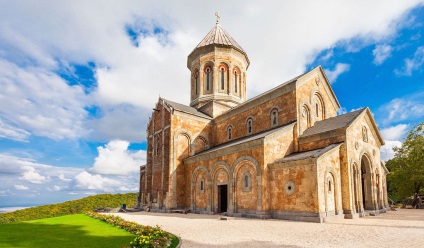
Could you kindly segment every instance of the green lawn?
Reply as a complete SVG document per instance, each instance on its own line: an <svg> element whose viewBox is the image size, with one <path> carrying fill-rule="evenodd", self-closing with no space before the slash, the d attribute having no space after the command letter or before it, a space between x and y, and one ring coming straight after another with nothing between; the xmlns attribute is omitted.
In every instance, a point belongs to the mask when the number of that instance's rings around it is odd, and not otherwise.
<svg viewBox="0 0 424 248"><path fill-rule="evenodd" d="M70 247L100 247L105 248L110 247L119 248L128 245L135 237L135 235L101 221L82 214L68 215L60 217L8 224L0 224L0 247L44 247L59 247L63 248Z"/></svg>

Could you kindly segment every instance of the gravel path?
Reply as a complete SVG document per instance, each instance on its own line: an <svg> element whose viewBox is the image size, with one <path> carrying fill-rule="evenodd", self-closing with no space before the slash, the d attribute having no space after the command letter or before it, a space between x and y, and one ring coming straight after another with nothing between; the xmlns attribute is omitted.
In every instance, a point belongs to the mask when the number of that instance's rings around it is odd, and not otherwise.
<svg viewBox="0 0 424 248"><path fill-rule="evenodd" d="M228 220L219 220L220 215L178 214L166 214L141 212L135 213L116 213L122 218L140 223L140 224L153 226L158 225L164 229L181 237L183 241L181 247L221 247L225 246L238 247L424 247L424 210L414 210L398 209L398 211L393 211L373 217L367 217L350 220L345 219L334 221L330 223L313 223L276 220L262 220L239 218Z"/></svg>

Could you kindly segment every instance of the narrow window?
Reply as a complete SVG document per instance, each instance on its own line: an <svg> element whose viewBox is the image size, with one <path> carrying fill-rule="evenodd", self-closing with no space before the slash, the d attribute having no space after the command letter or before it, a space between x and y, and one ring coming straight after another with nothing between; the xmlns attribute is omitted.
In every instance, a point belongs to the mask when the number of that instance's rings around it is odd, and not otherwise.
<svg viewBox="0 0 424 248"><path fill-rule="evenodd" d="M272 113L272 126L278 125L277 124L277 110L274 110Z"/></svg>
<svg viewBox="0 0 424 248"><path fill-rule="evenodd" d="M316 117L319 117L319 106L317 102L315 106L316 108Z"/></svg>
<svg viewBox="0 0 424 248"><path fill-rule="evenodd" d="M200 191L203 191L204 189L204 183L203 178L200 182Z"/></svg>
<svg viewBox="0 0 424 248"><path fill-rule="evenodd" d="M249 179L247 174L244 179L244 185L245 183L244 187L247 188L249 187Z"/></svg>
<svg viewBox="0 0 424 248"><path fill-rule="evenodd" d="M195 94L198 95L198 73L196 70L195 77Z"/></svg>
<svg viewBox="0 0 424 248"><path fill-rule="evenodd" d="M331 180L329 180L328 185L328 191L331 192L332 190Z"/></svg>
<svg viewBox="0 0 424 248"><path fill-rule="evenodd" d="M250 118L247 123L247 129L248 133L251 133L252 131L252 121Z"/></svg>
<svg viewBox="0 0 424 248"><path fill-rule="evenodd" d="M224 77L225 71L224 67L221 67L221 89L224 90L224 80L225 82Z"/></svg>
<svg viewBox="0 0 424 248"><path fill-rule="evenodd" d="M235 86L234 84L235 89L235 93L237 93L237 71L234 71L234 80Z"/></svg>
<svg viewBox="0 0 424 248"><path fill-rule="evenodd" d="M206 69L206 89L208 92L210 88L210 84L211 78L210 78L211 76L211 71L209 67Z"/></svg>
<svg viewBox="0 0 424 248"><path fill-rule="evenodd" d="M230 126L228 129L228 139L231 140L232 138L232 129Z"/></svg>
<svg viewBox="0 0 424 248"><path fill-rule="evenodd" d="M159 141L159 137L157 138L156 149L156 156L160 155L159 154L159 148L160 150L159 146L160 147Z"/></svg>

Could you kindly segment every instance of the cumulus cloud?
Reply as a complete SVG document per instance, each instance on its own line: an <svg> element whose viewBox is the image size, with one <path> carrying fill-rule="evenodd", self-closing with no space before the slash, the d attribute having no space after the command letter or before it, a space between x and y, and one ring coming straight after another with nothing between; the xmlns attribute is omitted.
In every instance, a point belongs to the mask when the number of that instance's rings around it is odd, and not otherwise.
<svg viewBox="0 0 424 248"><path fill-rule="evenodd" d="M406 133L408 126L407 124L398 124L398 125L386 128L380 130L380 132L385 140L400 140L405 133Z"/></svg>
<svg viewBox="0 0 424 248"><path fill-rule="evenodd" d="M25 180L32 183L39 184L43 183L49 180L49 178L38 173L35 169L35 168L29 166L25 166L24 169L25 170L20 178L20 179Z"/></svg>
<svg viewBox="0 0 424 248"><path fill-rule="evenodd" d="M100 190L106 192L111 192L115 191L115 187L119 185L120 185L120 181L107 178L100 175L95 175L91 174L86 171L84 171L79 174L75 176L74 181L75 179L75 188L79 189L96 190Z"/></svg>
<svg viewBox="0 0 424 248"><path fill-rule="evenodd" d="M24 190L28 190L29 188L23 185L14 185L14 187L15 189L23 191Z"/></svg>
<svg viewBox="0 0 424 248"><path fill-rule="evenodd" d="M66 178L64 174L59 174L58 177L59 179L65 182L69 182L73 179Z"/></svg>
<svg viewBox="0 0 424 248"><path fill-rule="evenodd" d="M380 156L382 161L386 161L393 158L395 153L394 154L393 148L396 147L401 147L403 142L397 141L386 140L384 145L380 148Z"/></svg>
<svg viewBox="0 0 424 248"><path fill-rule="evenodd" d="M380 65L387 59L391 56L392 48L390 45L383 45L379 44L381 45L376 45L376 46L372 53L373 53L374 58L373 63L377 65Z"/></svg>
<svg viewBox="0 0 424 248"><path fill-rule="evenodd" d="M104 147L97 147L99 155L95 160L94 166L89 170L97 174L112 175L128 175L132 173L136 173L139 171L139 167L145 163L146 156L146 152L141 150L137 152L128 151L129 142L120 140L115 140L110 142Z"/></svg>
<svg viewBox="0 0 424 248"><path fill-rule="evenodd" d="M111 137L139 141L144 138L134 124L146 125L147 117L140 121L142 115L125 115L115 110L122 104L139 108L132 113L148 113L159 95L185 104L189 104L189 71L186 67L186 57L214 25L213 9L220 5L221 22L224 27L245 49L252 63L248 72L248 96L252 97L292 77L304 72L307 63L321 51L332 47L338 42L356 38L369 42L378 42L393 34L398 27L404 13L419 4L420 0L396 1L376 1L364 3L356 1L329 1L323 9L322 4L314 1L275 2L261 3L239 1L230 5L223 1L206 3L192 0L185 3L157 1L133 1L109 2L98 9L98 1L53 1L48 4L11 2L0 9L0 75L4 96L0 102L1 106L11 106L0 111L3 118L14 125L7 129L15 139L26 140L26 132L55 139L76 138L87 135L96 124L102 129L95 134L88 137L104 141ZM86 94L80 84L69 86L57 73L77 65L84 65L90 62L94 64L96 86ZM103 116L94 121L83 108L96 103L103 111ZM347 64L338 64L335 68L328 71L332 82L341 74L349 69ZM108 127L116 116L124 118L121 123L128 123L123 130ZM363 13L361 18L357 18L357 12ZM128 35L128 28L132 33L133 38ZM298 18L298 12L302 12L302 18ZM235 15L233 6L238 6ZM256 20L246 25L247 20Z"/></svg>
<svg viewBox="0 0 424 248"><path fill-rule="evenodd" d="M332 70L329 69L325 69L325 72L330 83L334 83L340 75L350 70L350 66L349 64L341 63L337 63L334 69Z"/></svg>
<svg viewBox="0 0 424 248"><path fill-rule="evenodd" d="M418 47L414 54L412 58L408 58L404 60L404 64L403 68L399 69L396 69L395 72L397 75L406 76L411 76L414 70L415 71L421 69L421 68L424 63L424 46L420 46L422 47Z"/></svg>
<svg viewBox="0 0 424 248"><path fill-rule="evenodd" d="M27 67L23 68L0 57L0 87L3 89L0 92L0 106L8 106L0 111L2 118L15 125L5 125L4 121L0 122L0 132L6 137L17 140L26 140L30 133L40 136L48 137L52 139L77 138L83 136L86 131L83 125L87 113L84 108L85 104L85 96L82 88L78 86L70 86L62 79L57 75L45 69L37 67Z"/></svg>

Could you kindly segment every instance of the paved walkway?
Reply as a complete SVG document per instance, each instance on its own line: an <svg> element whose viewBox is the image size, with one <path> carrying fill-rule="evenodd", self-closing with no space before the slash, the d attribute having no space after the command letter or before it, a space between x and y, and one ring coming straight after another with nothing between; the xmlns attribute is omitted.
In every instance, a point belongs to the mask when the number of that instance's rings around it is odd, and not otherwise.
<svg viewBox="0 0 424 248"><path fill-rule="evenodd" d="M173 214L150 213L144 212L115 214L125 219L135 221L141 224L154 226L158 225L164 229L181 237L183 241L181 247L312 247L424 247L424 210L414 210L398 209L398 211L393 211L373 217L372 216L350 220L346 219L334 221L330 223L313 223L276 220L262 220L239 218L231 220L219 220L219 215Z"/></svg>

